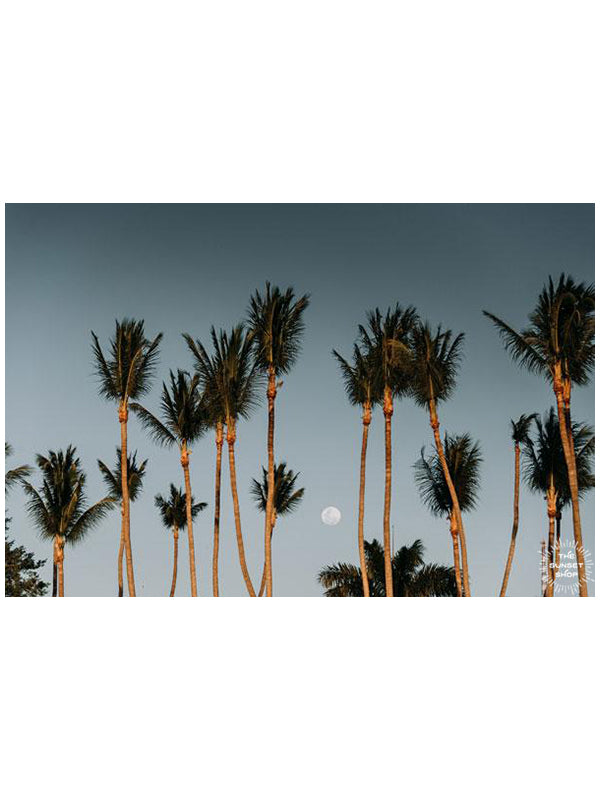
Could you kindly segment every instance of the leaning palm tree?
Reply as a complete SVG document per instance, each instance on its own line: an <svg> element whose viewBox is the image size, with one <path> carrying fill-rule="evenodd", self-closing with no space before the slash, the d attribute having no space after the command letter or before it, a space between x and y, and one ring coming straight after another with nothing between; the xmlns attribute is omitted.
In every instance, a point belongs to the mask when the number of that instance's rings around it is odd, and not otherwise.
<svg viewBox="0 0 600 800"><path fill-rule="evenodd" d="M381 395L377 384L375 368L372 358L360 350L359 346L355 344L353 354L353 362L349 364L336 350L332 351L340 367L347 396L351 404L361 406L363 430L360 469L358 521L358 546L364 596L369 596L369 587L364 546L364 516L366 469L366 459L369 429L372 419L372 411L373 405L381 402Z"/></svg>
<svg viewBox="0 0 600 800"><path fill-rule="evenodd" d="M48 456L36 455L36 463L41 472L42 486L36 490L28 481L23 481L23 486L28 498L27 511L38 528L39 536L53 541L53 596L64 596L64 549L66 544L74 545L80 542L104 517L115 501L109 496L86 508L87 500L85 492L86 477L81 468L80 461L75 455L76 448L70 445L66 451L50 451Z"/></svg>
<svg viewBox="0 0 600 800"><path fill-rule="evenodd" d="M239 560L244 581L250 596L256 596L247 568L241 524L235 462L235 446L237 435L237 423L240 418L247 419L256 405L259 376L253 354L252 340L243 325L239 324L228 333L222 329L217 333L213 326L210 332L214 353L211 357L200 341L185 335L186 340L196 360L196 364L211 419L222 419L226 427L226 439L228 447L231 492L233 504Z"/></svg>
<svg viewBox="0 0 600 800"><path fill-rule="evenodd" d="M16 484L20 482L32 472L32 468L27 465L21 465L5 472L5 492L7 492ZM5 442L5 458L11 457L13 450L11 445Z"/></svg>
<svg viewBox="0 0 600 800"><path fill-rule="evenodd" d="M452 568L436 564L424 564L424 546L420 540L416 540L412 545L401 547L395 554L392 560L394 584L394 595L399 597L456 596L456 588L454 574ZM361 569L351 564L339 563L323 569L319 574L318 579L327 597L364 597ZM380 543L375 539L365 542L365 548L369 581L369 596L382 597L387 595L384 552Z"/></svg>
<svg viewBox="0 0 600 800"><path fill-rule="evenodd" d="M305 489L295 487L300 474L287 469L286 463L275 464L275 490L270 529L271 540L278 517L286 515L294 511L298 506L303 498ZM267 513L268 505L268 491L269 483L268 470L262 468L262 481L252 480L251 493L260 512ZM263 574L260 587L259 597L263 596L267 584L266 564L263 568Z"/></svg>
<svg viewBox="0 0 600 800"><path fill-rule="evenodd" d="M170 494L166 499L158 493L155 497L155 505L159 510L163 524L168 530L172 530L174 547L173 568L170 597L175 596L178 560L178 546L179 530L185 529L188 520L187 495L170 483ZM207 503L201 502L195 503L192 495L191 500L191 515L193 520L200 511L206 508Z"/></svg>
<svg viewBox="0 0 600 800"><path fill-rule="evenodd" d="M546 512L548 517L547 572L546 591L545 596L550 597L554 596L557 563L556 548L556 520L559 512L570 497L570 485L568 477L568 468L562 445L560 426L556 413L552 407L542 420L536 419L537 435L535 440L526 442L524 450L524 471L528 486L532 492L543 494L546 501ZM594 485L591 460L594 450L594 437L591 427L573 422L572 427L577 470L581 475L580 495Z"/></svg>
<svg viewBox="0 0 600 800"><path fill-rule="evenodd" d="M464 595L460 562L458 521L455 514L453 500L449 489L441 459L436 451L426 459L424 447L420 458L415 465L415 479L423 502L433 515L448 518L453 547L455 577L458 596ZM446 434L444 438L444 457L457 495L459 506L463 512L471 510L475 507L479 488L479 474L482 461L479 444L472 441L470 435L450 436Z"/></svg>
<svg viewBox="0 0 600 800"><path fill-rule="evenodd" d="M588 383L594 367L595 348L594 343L594 319L595 295L593 286L575 282L574 278L561 274L556 286L551 277L539 296L535 309L529 316L529 326L519 332L491 313L483 312L495 325L509 354L520 365L535 373L545 375L552 385L556 400L561 442L567 464L572 508L574 536L578 561L579 596L588 596L579 504L579 495L571 419L571 398L572 384L583 385Z"/></svg>
<svg viewBox="0 0 600 800"><path fill-rule="evenodd" d="M466 539L459 501L446 460L439 429L438 404L449 399L456 385L456 377L462 354L464 335L461 333L454 337L451 330L442 331L440 325L434 333L428 323L419 323L413 327L411 338L412 378L410 392L417 405L427 408L439 460L452 501L453 515L457 525L460 544L462 567L461 572L464 592L464 596L470 596L470 588Z"/></svg>
<svg viewBox="0 0 600 800"><path fill-rule="evenodd" d="M293 288L289 287L283 292L277 287L272 287L268 281L263 295L256 291L249 304L247 325L252 338L257 367L260 372L266 376L266 392L268 404L267 456L268 462L268 493L265 520L264 539L266 586L266 596L272 597L271 523L275 491L275 465L274 442L275 420L275 401L278 391L282 385L281 377L289 372L296 360L300 350L300 340L304 329L303 314L309 304L309 294L296 298Z"/></svg>
<svg viewBox="0 0 600 800"><path fill-rule="evenodd" d="M527 415L522 414L517 421L511 420L512 436L515 460L514 471L513 523L508 556L500 593L500 597L504 597L506 593L514 556L519 520L520 465L520 458L521 446L525 444L529 441L529 429L532 422L538 415L532 414Z"/></svg>
<svg viewBox="0 0 600 800"><path fill-rule="evenodd" d="M114 337L110 342L110 355L106 359L95 332L91 332L93 353L97 375L100 381L99 391L101 396L116 403L121 432L123 537L125 542L128 588L130 596L136 596L130 529L129 494L127 484L127 425L130 400L136 400L149 391L157 360L162 332L151 341L146 338L143 321L124 319L120 322L116 320Z"/></svg>
<svg viewBox="0 0 600 800"><path fill-rule="evenodd" d="M576 457L576 465L578 489L580 498L595 486L594 464L595 442L595 437L591 426L576 423L572 425L574 446ZM557 506L556 521L555 562L556 566L560 567L561 525L563 508L571 503L571 498L567 466L563 458L563 469L559 475L557 482Z"/></svg>
<svg viewBox="0 0 600 800"><path fill-rule="evenodd" d="M410 389L411 365L409 339L412 330L418 320L416 310L411 306L405 309L397 305L392 309L388 309L384 318L378 308L367 313L367 327L359 326L363 349L368 358L373 360L377 393L381 395L385 426L385 481L383 527L385 571L386 579L386 596L393 597L393 580L391 559L390 516L392 481L392 462L391 421L393 413L393 398L405 396Z"/></svg>
<svg viewBox="0 0 600 800"><path fill-rule="evenodd" d="M117 446L116 451L117 456L115 466L112 471L101 459L97 461L101 475L111 497L118 501L122 501L122 480L121 476L122 458L121 449ZM127 482L130 502L134 502L141 491L146 468L148 462L145 460L138 464L137 459L137 452L127 455ZM123 567L125 542L123 532L123 524L121 524L121 532L118 561L118 596L123 597Z"/></svg>
<svg viewBox="0 0 600 800"><path fill-rule="evenodd" d="M194 542L192 522L192 497L189 467L190 446L204 434L208 426L204 400L199 390L199 375L192 376L186 371L178 370L176 375L170 371L170 387L163 383L161 399L161 420L138 403L131 403L132 409L150 435L157 444L167 447L178 446L180 453L180 461L184 474L186 498L190 577L192 598L197 596L197 583Z"/></svg>

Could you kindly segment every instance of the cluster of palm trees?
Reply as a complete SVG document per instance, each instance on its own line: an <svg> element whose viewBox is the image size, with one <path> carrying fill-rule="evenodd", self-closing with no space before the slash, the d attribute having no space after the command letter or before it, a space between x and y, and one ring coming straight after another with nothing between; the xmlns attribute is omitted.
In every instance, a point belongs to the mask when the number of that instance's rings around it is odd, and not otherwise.
<svg viewBox="0 0 600 800"><path fill-rule="evenodd" d="M97 461L108 494L90 506L85 495L86 477L73 446L35 458L43 483L37 490L27 479L32 470L27 465L6 473L7 483L22 482L28 498L28 510L42 536L53 541L53 595L64 595L64 545L78 543L114 506L121 506L121 524L117 562L118 595L124 596L124 566L129 596L136 594L129 505L140 496L147 467L128 447L128 418L132 410L155 444L178 450L185 488L170 484L168 495L154 498L162 523L173 535L173 567L170 595L176 594L179 531L187 533L191 596L198 594L193 522L206 503L194 500L190 476L191 447L211 430L215 433L215 453L212 594L219 597L219 553L222 451L227 442L231 496L241 572L250 597L257 594L246 563L236 472L235 448L240 420L248 419L257 406L261 389L266 391L268 417L266 467L251 486L252 497L264 518L264 561L258 595L273 596L272 538L278 517L291 513L301 501L305 490L298 485L299 475L275 458L275 401L299 354L309 296L267 285L262 293L257 290L250 299L245 321L228 330L211 328L209 344L182 333L193 361L193 368L172 370L162 388L156 413L140 402L151 389L163 334L148 339L143 321L119 320L106 352L92 331L93 356L101 396L115 404L121 433L114 469ZM414 307L396 305L383 312L378 308L367 313L366 325L359 325L350 361L334 350L350 403L361 408L362 438L357 522L359 567L341 563L325 568L318 576L327 596L471 595L466 534L462 515L475 507L480 481L481 449L469 434L440 433L440 407L455 391L465 334L433 327L421 318ZM594 289L562 274L556 283L549 279L525 328L519 332L489 312L484 312L497 328L509 353L519 364L550 379L557 406L543 417L527 413L511 423L515 460L513 525L500 596L505 596L514 559L519 520L521 460L529 489L544 495L549 523L546 595L551 597L560 555L560 524L564 507L571 505L578 564L579 594L588 595L579 507L580 496L594 486L593 466L594 438L592 427L571 421L571 386L588 383L594 364ZM428 456L424 447L414 467L416 482L424 504L434 515L448 520L454 568L425 563L420 541L392 553L390 529L392 482L392 419L397 403L407 397L426 411L433 436L433 450ZM379 406L384 417L385 465L382 523L383 546L364 537L367 445L374 409ZM534 422L538 438L529 437Z"/></svg>

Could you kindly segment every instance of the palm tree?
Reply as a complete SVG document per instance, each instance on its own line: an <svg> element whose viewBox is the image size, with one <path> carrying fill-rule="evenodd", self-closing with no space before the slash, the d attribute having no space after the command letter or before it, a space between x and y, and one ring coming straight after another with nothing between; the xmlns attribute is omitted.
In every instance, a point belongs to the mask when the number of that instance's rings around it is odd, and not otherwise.
<svg viewBox="0 0 600 800"><path fill-rule="evenodd" d="M176 488L174 484L170 484L170 494L166 499L158 493L155 497L155 505L159 510L163 525L169 530L173 531L174 552L173 569L170 597L174 597L176 588L178 557L178 538L180 529L185 529L188 519L187 494ZM195 503L192 495L191 500L191 518L195 518L199 512L205 508L207 504L203 502Z"/></svg>
<svg viewBox="0 0 600 800"><path fill-rule="evenodd" d="M573 424L573 438L576 457L576 465L578 489L580 498L595 486L595 481L593 457L595 450L595 438L591 426ZM563 470L557 483L557 503L556 524L555 561L556 567L560 566L561 522L563 508L570 504L571 500L567 466L563 458Z"/></svg>
<svg viewBox="0 0 600 800"><path fill-rule="evenodd" d="M129 494L127 483L127 428L129 401L138 399L149 391L159 352L159 345L162 338L162 332L151 341L146 338L144 330L144 321L124 319L115 323L115 336L110 342L110 356L106 359L95 332L91 332L93 353L97 375L100 381L99 393L102 397L117 403L119 421L121 430L122 478L122 505L123 535L125 546L129 596L136 596L130 530Z"/></svg>
<svg viewBox="0 0 600 800"><path fill-rule="evenodd" d="M80 542L90 530L100 522L114 503L113 497L107 497L86 508L87 500L85 492L86 477L80 466L80 459L75 457L76 448L70 445L66 451L50 451L48 456L36 455L36 463L42 474L42 485L37 491L28 481L23 481L24 490L28 496L27 511L39 530L41 538L53 540L53 597L57 594L57 573L58 575L58 596L64 597L64 552L65 544L74 545Z"/></svg>
<svg viewBox="0 0 600 800"><path fill-rule="evenodd" d="M508 556L500 593L500 597L504 597L506 593L514 555L519 519L520 464L520 456L521 446L525 444L529 441L529 429L533 420L537 418L537 414L530 414L528 415L522 414L517 421L511 420L512 436L514 447L515 464L514 469L514 490L513 513L513 524Z"/></svg>
<svg viewBox="0 0 600 800"><path fill-rule="evenodd" d="M275 490L270 528L271 539L278 518L294 511L300 503L304 495L304 488L295 489L299 474L287 469L286 463L275 464ZM251 493L260 512L267 513L268 505L268 489L269 485L268 470L262 468L262 481L252 480ZM264 566L260 588L259 597L263 596L267 584L266 566Z"/></svg>
<svg viewBox="0 0 600 800"><path fill-rule="evenodd" d="M32 468L27 465L22 465L5 472L5 493L9 491L15 484L20 482L32 472ZM5 458L9 458L13 453L13 449L11 445L5 442Z"/></svg>
<svg viewBox="0 0 600 800"><path fill-rule="evenodd" d="M415 465L415 479L423 502L433 515L440 517L446 516L450 524L450 531L453 545L454 567L458 597L463 593L458 540L458 523L441 459L436 450L429 458L425 458L425 450L423 447L420 458ZM471 510L475 507L479 485L479 473L482 460L479 444L472 441L470 435L450 436L446 434L444 438L444 456L458 500L462 512Z"/></svg>
<svg viewBox="0 0 600 800"><path fill-rule="evenodd" d="M418 319L415 308L411 306L405 309L396 304L395 309L388 309L384 318L378 308L367 313L367 328L361 325L359 329L364 351L368 358L373 360L377 393L381 395L385 426L385 482L383 527L386 586L386 596L393 597L393 581L391 557L390 524L390 515L392 480L391 420L393 413L393 398L406 395L410 387L410 353L408 345L410 334Z"/></svg>
<svg viewBox="0 0 600 800"><path fill-rule="evenodd" d="M255 407L259 380L256 362L253 357L253 343L243 325L239 324L228 333L222 329L218 332L212 326L210 334L214 352L211 357L200 341L184 335L189 347L195 358L200 380L206 399L210 420L219 419L226 425L232 499L233 503L238 551L242 574L250 596L256 596L247 568L241 525L235 462L235 448L237 423L240 418L247 419Z"/></svg>
<svg viewBox="0 0 600 800"><path fill-rule="evenodd" d="M333 350L333 354L340 366L347 396L352 405L360 405L362 409L362 422L363 428L360 470L358 526L358 545L364 596L369 596L369 586L364 545L364 514L366 471L366 459L369 429L372 419L372 407L381 401L373 360L369 355L361 352L359 346L355 344L353 354L353 364L348 363L337 351Z"/></svg>
<svg viewBox="0 0 600 800"><path fill-rule="evenodd" d="M395 596L402 597L450 596L456 595L456 585L452 568L436 564L424 564L424 546L418 538L412 545L401 547L394 555L392 563ZM361 569L351 564L339 563L323 569L319 574L318 579L327 597L364 597ZM387 596L384 550L377 540L365 541L365 546L370 596L379 597Z"/></svg>
<svg viewBox="0 0 600 800"><path fill-rule="evenodd" d="M572 509L574 536L578 561L579 595L587 596L587 583L579 504L579 497L571 415L571 397L572 385L587 385L593 371L595 358L594 329L595 292L593 286L575 282L573 277L561 274L556 287L551 277L539 296L535 309L529 316L529 326L519 332L488 311L483 312L494 323L509 354L520 365L535 373L545 375L552 385L556 400L561 442L567 463Z"/></svg>
<svg viewBox="0 0 600 800"><path fill-rule="evenodd" d="M118 501L122 501L122 484L121 473L122 459L121 448L117 447L116 452L117 456L114 470L112 470L101 460L97 461L103 480L109 491L109 495ZM147 463L147 459L137 464L137 451L127 455L127 482L130 502L134 502L141 491ZM118 561L118 596L123 597L123 562L125 542L123 532L123 524L121 524L121 532Z"/></svg>
<svg viewBox="0 0 600 800"><path fill-rule="evenodd" d="M461 510L457 495L446 460L439 429L438 404L451 396L456 384L456 377L462 354L464 336L463 332L454 337L451 330L442 331L439 325L435 334L427 323L418 323L413 329L411 337L412 379L410 392L417 405L428 409L431 427L434 435L435 446L452 501L453 513L458 529L462 559L462 581L465 596L470 596L470 587L466 541Z"/></svg>
<svg viewBox="0 0 600 800"><path fill-rule="evenodd" d="M268 470L268 494L265 521L264 541L265 553L264 571L266 575L266 595L272 597L272 567L271 544L272 536L271 523L275 491L275 457L274 453L275 401L278 390L282 385L281 376L288 374L299 354L301 337L304 330L303 314L309 304L309 295L306 294L297 299L291 286L283 292L277 287L272 287L267 281L264 296L257 290L250 300L247 325L252 338L257 367L267 377L268 423L267 446Z"/></svg>
<svg viewBox="0 0 600 800"><path fill-rule="evenodd" d="M170 388L163 382L161 401L162 421L138 403L132 403L131 408L157 444L167 447L178 446L180 453L180 460L184 475L186 495L187 521L191 591L192 598L197 596L197 584L194 541L192 522L192 496L189 472L189 457L191 453L189 446L199 439L205 432L208 426L204 400L198 388L199 384L199 375L190 376L186 371L178 370L176 375L170 370Z"/></svg>
<svg viewBox="0 0 600 800"><path fill-rule="evenodd" d="M544 494L548 519L548 573L546 587L546 596L551 598L554 594L557 561L556 552L556 521L559 511L570 499L570 486L567 463L562 445L560 425L553 407L542 420L536 419L537 434L536 441L527 441L524 448L525 476L531 492ZM572 423L573 440L576 457L576 467L581 476L581 486L578 481L580 495L595 485L591 463L595 443L592 429L588 426Z"/></svg>

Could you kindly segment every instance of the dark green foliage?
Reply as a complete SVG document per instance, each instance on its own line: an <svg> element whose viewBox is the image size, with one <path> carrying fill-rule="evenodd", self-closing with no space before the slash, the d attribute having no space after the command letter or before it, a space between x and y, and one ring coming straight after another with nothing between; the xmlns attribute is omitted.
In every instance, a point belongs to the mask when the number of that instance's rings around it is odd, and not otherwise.
<svg viewBox="0 0 600 800"><path fill-rule="evenodd" d="M275 479L274 510L277 516L285 515L295 510L300 503L304 495L304 488L296 489L296 483L299 477L299 473L295 473L291 470L286 470L286 463L275 464L274 475ZM267 506L268 484L268 471L262 468L262 482L252 479L251 493L259 510L264 513Z"/></svg>
<svg viewBox="0 0 600 800"><path fill-rule="evenodd" d="M379 308L367 313L367 327L359 325L359 333L363 352L373 360L376 392L377 396L383 396L384 387L388 386L396 396L402 396L408 393L411 383L411 355L409 346L410 338L414 327L418 322L418 316L415 308L410 306L403 310L398 304L393 308L388 308L384 317Z"/></svg>
<svg viewBox="0 0 600 800"><path fill-rule="evenodd" d="M525 415L526 414L521 415L517 421L511 420L511 433L512 439L515 445L523 445L529 441L529 430L532 422L537 418L537 414L533 414Z"/></svg>
<svg viewBox="0 0 600 800"><path fill-rule="evenodd" d="M26 464L12 469L5 472L5 492L7 492L16 484L20 482L32 472L32 468ZM13 448L9 444L5 442L5 457L8 458L13 454Z"/></svg>
<svg viewBox="0 0 600 800"><path fill-rule="evenodd" d="M291 287L282 292L278 287L273 287L267 282L263 296L257 290L249 302L247 325L251 337L257 365L262 372L272 368L277 376L288 373L299 355L301 337L304 330L303 314L309 304L309 295L305 294L297 300Z"/></svg>
<svg viewBox="0 0 600 800"><path fill-rule="evenodd" d="M417 404L426 407L431 400L437 403L449 399L455 387L457 373L462 357L462 347L465 335L461 333L454 337L451 330L443 331L440 326L433 332L428 323L419 322L413 327L410 338L412 379L410 393Z"/></svg>
<svg viewBox="0 0 600 800"><path fill-rule="evenodd" d="M364 354L356 343L353 350L353 362L349 364L335 349L332 352L340 367L345 389L349 402L353 405L375 404L381 401L381 387L377 379L377 371L372 351Z"/></svg>
<svg viewBox="0 0 600 800"><path fill-rule="evenodd" d="M92 330L92 346L97 376L100 381L100 394L106 399L121 402L139 398L149 391L159 354L159 346L163 333L158 334L153 341L147 340L144 330L144 322L126 319L115 322L115 334L110 343L110 356L106 359L97 337Z"/></svg>
<svg viewBox="0 0 600 800"><path fill-rule="evenodd" d="M66 451L50 451L48 456L36 455L36 463L41 472L42 485L37 491L29 482L23 481L23 486L28 497L27 510L41 537L46 538L62 537L68 544L74 544L79 541L102 520L114 503L113 497L107 497L86 508L87 500L85 493L86 478L81 468L79 459L75 456L76 448L70 445Z"/></svg>
<svg viewBox="0 0 600 800"><path fill-rule="evenodd" d="M208 427L208 414L205 402L199 390L199 375L192 376L186 371L178 370L176 375L170 371L170 387L163 383L161 398L161 411L162 421L138 403L131 403L131 408L140 420L142 425L149 433L152 439L159 445L169 447L175 444L191 444L202 436Z"/></svg>
<svg viewBox="0 0 600 800"><path fill-rule="evenodd" d="M186 505L186 497L185 492L178 489L172 484L170 484L170 494L166 499L160 494L155 495L154 504L158 509L164 526L170 530L175 526L182 530L186 528L187 524ZM203 502L195 503L192 495L191 504L192 520L196 517L199 512L206 508L207 504Z"/></svg>
<svg viewBox="0 0 600 800"><path fill-rule="evenodd" d="M478 442L473 442L469 434L458 436L444 436L444 452L448 467L458 498L461 511L469 511L475 507L479 485L482 459ZM425 448L422 448L420 459L414 465L416 482L423 502L435 516L448 516L452 510L452 499L445 478L441 462L436 450L429 458L425 458Z"/></svg>
<svg viewBox="0 0 600 800"><path fill-rule="evenodd" d="M97 461L103 480L109 492L109 495L116 500L121 500L122 496L121 458L122 452L121 447L116 447L116 460L114 470L111 470L105 463L100 460ZM131 502L134 502L141 492L146 468L148 461L146 460L138 464L137 461L137 451L127 455L127 467L129 498Z"/></svg>
<svg viewBox="0 0 600 800"><path fill-rule="evenodd" d="M454 572L452 568L434 564L424 564L424 546L420 540L416 540L412 545L402 547L395 553L392 562L394 597L456 596L456 587ZM340 563L327 567L320 572L318 579L327 597L363 597L363 589L360 568L351 564ZM381 545L375 538L372 542L365 541L365 553L370 593L371 597L386 597L385 584L384 553Z"/></svg>
<svg viewBox="0 0 600 800"><path fill-rule="evenodd" d="M560 364L563 377L570 377L574 384L582 385L588 382L594 367L594 320L595 294L593 286L575 282L573 278L562 273L556 286L551 277L539 296L535 309L529 316L529 326L519 332L512 328L500 319L487 311L482 312L491 320L498 330L506 350L518 364L535 373L544 374L552 381L554 368Z"/></svg>
<svg viewBox="0 0 600 800"><path fill-rule="evenodd" d="M45 595L49 584L40 579L38 572L46 564L45 560L37 560L34 554L28 551L22 546L16 546L14 540L8 539L7 532L9 527L10 519L5 517L5 597L36 597Z"/></svg>

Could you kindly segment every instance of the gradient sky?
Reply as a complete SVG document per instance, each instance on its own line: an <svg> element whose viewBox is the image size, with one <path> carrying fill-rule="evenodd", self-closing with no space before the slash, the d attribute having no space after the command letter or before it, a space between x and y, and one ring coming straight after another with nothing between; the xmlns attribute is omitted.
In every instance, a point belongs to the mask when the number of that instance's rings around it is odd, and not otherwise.
<svg viewBox="0 0 600 800"><path fill-rule="evenodd" d="M521 371L507 357L493 328L480 312L484 307L521 328L547 276L569 271L581 281L594 281L594 207L590 205L14 205L6 207L6 437L16 451L6 466L33 462L34 454L75 444L88 476L88 495L94 501L105 494L95 459L113 464L120 434L115 407L98 396L91 355L90 329L107 345L117 317L144 318L148 336L164 331L159 370L151 393L141 401L156 413L161 382L171 369L192 367L181 331L207 341L210 325L229 327L243 318L250 294L266 280L312 294L302 355L277 395L276 458L300 473L307 494L297 513L278 522L273 545L275 594L292 596L321 595L316 576L322 566L337 561L357 562L356 523L361 427L359 410L347 404L331 347L349 356L358 325L370 307L415 304L424 319L466 333L465 356L454 397L440 408L442 431L471 433L480 442L484 459L478 510L464 515L473 595L495 595L499 592L512 526L513 454L508 421L524 412L545 411L554 403L551 388L543 379ZM143 493L130 511L137 594L151 596L168 595L172 562L172 536L162 528L152 497L184 482L177 452L155 447L131 414L129 442L150 463ZM431 432L426 414L407 400L397 403L393 421L393 470L392 521L396 548L419 537L426 544L426 559L451 565L451 543L446 521L432 517L419 500L412 467L423 445L430 447ZM81 545L65 552L66 595L115 595L120 515L117 508ZM266 409L264 403L249 422L240 422L236 449L242 523L249 569L257 586L262 564L263 521L251 502L248 485L266 461ZM546 531L544 499L523 491L519 537L508 595L535 596L540 592L539 548ZM214 438L210 433L192 449L191 476L194 497L210 504L194 524L200 594L210 594L214 457ZM383 420L380 410L374 416L368 452L365 536L382 537L383 473ZM235 541L227 465L224 459L221 540L221 591L228 595L245 595ZM23 491L14 488L7 501L11 536L48 560L42 574L51 580L51 544L40 540L25 513ZM573 417L579 421L594 422L594 389L592 384L573 390ZM594 559L594 493L581 504L584 541ZM178 594L190 594L185 537L180 548ZM343 520L336 528L322 525L319 513L328 504L340 508ZM564 515L563 540L573 538L569 511Z"/></svg>

